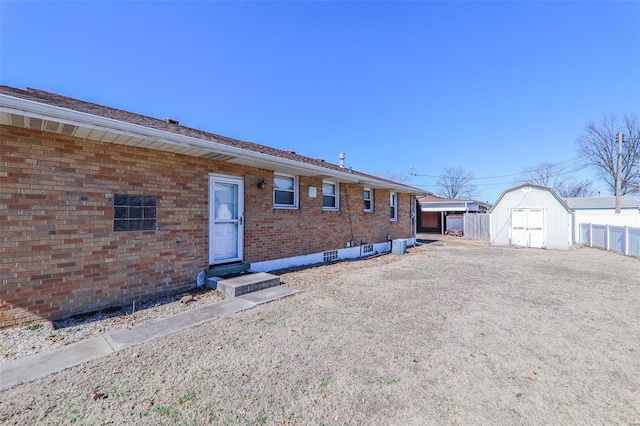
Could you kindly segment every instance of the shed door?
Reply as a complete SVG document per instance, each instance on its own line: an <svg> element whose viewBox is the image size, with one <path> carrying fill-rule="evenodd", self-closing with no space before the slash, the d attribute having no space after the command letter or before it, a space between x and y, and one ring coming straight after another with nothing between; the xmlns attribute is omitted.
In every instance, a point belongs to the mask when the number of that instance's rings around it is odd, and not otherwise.
<svg viewBox="0 0 640 426"><path fill-rule="evenodd" d="M526 233L526 223L525 210L512 210L511 216L512 230L512 245L527 247L526 240L527 242Z"/></svg>
<svg viewBox="0 0 640 426"><path fill-rule="evenodd" d="M513 209L511 212L511 243L516 246L540 248L544 247L544 213L542 209Z"/></svg>
<svg viewBox="0 0 640 426"><path fill-rule="evenodd" d="M543 209L532 209L528 211L528 223L529 243L528 247L542 248L544 245L543 230L544 232Z"/></svg>

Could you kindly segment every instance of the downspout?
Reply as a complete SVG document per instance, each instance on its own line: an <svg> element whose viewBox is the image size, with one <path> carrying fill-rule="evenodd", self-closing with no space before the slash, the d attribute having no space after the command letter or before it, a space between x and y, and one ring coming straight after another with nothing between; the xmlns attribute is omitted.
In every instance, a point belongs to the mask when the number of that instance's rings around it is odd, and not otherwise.
<svg viewBox="0 0 640 426"><path fill-rule="evenodd" d="M415 201L414 197L410 194L410 232L409 236L410 238L414 237L417 233L416 226L415 228L416 222L416 213L414 213L413 208L415 205Z"/></svg>

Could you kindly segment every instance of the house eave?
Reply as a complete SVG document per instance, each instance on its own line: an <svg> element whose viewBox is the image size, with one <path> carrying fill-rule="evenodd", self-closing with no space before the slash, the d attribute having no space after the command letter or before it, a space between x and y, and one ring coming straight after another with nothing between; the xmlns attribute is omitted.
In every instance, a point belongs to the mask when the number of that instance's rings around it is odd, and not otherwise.
<svg viewBox="0 0 640 426"><path fill-rule="evenodd" d="M7 95L0 93L0 124L9 125L62 134L75 137L176 153L280 172L305 176L324 177L340 182L358 184L369 187L396 191L417 196L424 195L425 191L405 185L366 177L352 173L348 170L340 171L311 164L223 144L135 124ZM22 117L22 123L15 123L18 119Z"/></svg>

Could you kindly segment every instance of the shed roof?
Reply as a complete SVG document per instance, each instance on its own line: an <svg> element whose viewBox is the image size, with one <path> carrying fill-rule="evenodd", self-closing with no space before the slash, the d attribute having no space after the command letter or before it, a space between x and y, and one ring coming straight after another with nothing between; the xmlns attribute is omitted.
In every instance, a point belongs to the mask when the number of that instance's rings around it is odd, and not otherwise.
<svg viewBox="0 0 640 426"><path fill-rule="evenodd" d="M565 198L564 200L570 208L576 210L599 209L615 209L616 205L616 196L606 196L604 197L587 197ZM621 196L621 208L640 209L640 202L633 196L629 195Z"/></svg>
<svg viewBox="0 0 640 426"><path fill-rule="evenodd" d="M11 125L101 141L172 152L239 164L311 176L333 178L339 181L356 183L418 195L424 195L426 191L403 184L317 159L251 142L231 138L178 124L175 120L164 120L101 105L33 88L20 89L0 84L0 124Z"/></svg>
<svg viewBox="0 0 640 426"><path fill-rule="evenodd" d="M563 208L570 212L571 210L563 200L550 188L538 185L530 184L526 183L508 189L503 192L498 199L493 205L490 210L491 212L499 205L505 194L528 187L533 188L540 190L549 192L559 203Z"/></svg>

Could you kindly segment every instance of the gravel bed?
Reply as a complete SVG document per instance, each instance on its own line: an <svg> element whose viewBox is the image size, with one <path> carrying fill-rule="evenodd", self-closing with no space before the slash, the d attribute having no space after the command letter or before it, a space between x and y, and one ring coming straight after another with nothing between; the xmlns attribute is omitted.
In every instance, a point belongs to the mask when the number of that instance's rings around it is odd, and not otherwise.
<svg viewBox="0 0 640 426"><path fill-rule="evenodd" d="M109 308L96 312L77 315L57 321L47 321L24 326L19 326L0 330L0 364L23 357L50 350L82 340L152 322L170 316L193 309L221 301L225 298L220 292L204 287L185 293L152 298L135 303L135 312L133 303L129 305ZM183 303L179 300L188 295L193 296L193 300L187 303Z"/></svg>

